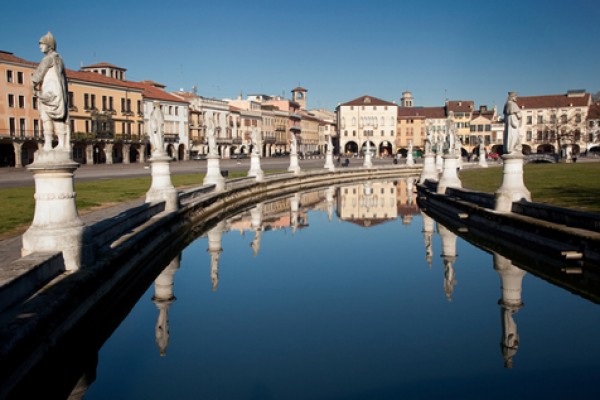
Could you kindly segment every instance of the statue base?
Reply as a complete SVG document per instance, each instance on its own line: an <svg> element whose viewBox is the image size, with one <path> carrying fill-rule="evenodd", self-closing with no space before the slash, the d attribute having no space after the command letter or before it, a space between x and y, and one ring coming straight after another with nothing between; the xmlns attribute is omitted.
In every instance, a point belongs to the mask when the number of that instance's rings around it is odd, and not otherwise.
<svg viewBox="0 0 600 400"><path fill-rule="evenodd" d="M264 173L261 168L260 163L260 155L258 154L252 153L251 156L251 166L247 176L250 177L255 177L257 182L262 182L264 179Z"/></svg>
<svg viewBox="0 0 600 400"><path fill-rule="evenodd" d="M438 172L442 172L443 170L443 168L444 162L441 154L437 153L436 153L435 158L435 160L436 170L437 168Z"/></svg>
<svg viewBox="0 0 600 400"><path fill-rule="evenodd" d="M427 179L431 180L436 181L440 178L435 164L435 155L432 153L426 153L424 156L424 162L422 172L418 183L424 183Z"/></svg>
<svg viewBox="0 0 600 400"><path fill-rule="evenodd" d="M74 190L74 171L78 168L79 164L70 159L70 152L53 150L43 151L37 150L35 162L26 167L34 174L35 188L35 210L32 224L22 237L22 257L35 252L47 252L62 251L66 270L71 271L79 269L82 265L82 241L84 225L78 214L76 204L76 194Z"/></svg>
<svg viewBox="0 0 600 400"><path fill-rule="evenodd" d="M501 156L503 163L503 174L501 187L495 192L495 205L494 209L499 212L512 212L512 202L523 200L531 201L531 194L525 186L523 179L523 162L524 156L521 154L508 154Z"/></svg>
<svg viewBox="0 0 600 400"><path fill-rule="evenodd" d="M149 190L146 195L146 203L151 203L165 201L165 211L173 211L177 210L179 205L177 191L173 185L171 180L170 167L171 158L165 154L154 154L150 157L152 182Z"/></svg>
<svg viewBox="0 0 600 400"><path fill-rule="evenodd" d="M207 157L207 171L203 183L205 185L214 184L217 191L222 191L225 187L225 180L221 173L220 166L220 156L216 155L209 154Z"/></svg>
<svg viewBox="0 0 600 400"><path fill-rule="evenodd" d="M366 152L364 158L363 167L367 168L371 168L373 166L372 161L372 157L370 153L371 152Z"/></svg>
<svg viewBox="0 0 600 400"><path fill-rule="evenodd" d="M326 155L326 161L324 167L326 169L327 169L332 172L335 171L335 167L333 159L333 155L331 152L327 152Z"/></svg>
<svg viewBox="0 0 600 400"><path fill-rule="evenodd" d="M437 193L444 194L447 187L458 188L462 188L462 183L458 177L457 172L459 165L459 156L457 155L446 154L442 157L444 161L442 175L438 183Z"/></svg>
<svg viewBox="0 0 600 400"><path fill-rule="evenodd" d="M488 168L488 164L487 162L485 153L483 154L480 153L478 164L478 166L484 168Z"/></svg>
<svg viewBox="0 0 600 400"><path fill-rule="evenodd" d="M297 153L294 153L290 154L290 165L288 169L289 172L293 172L295 174L299 174L301 170L298 161L298 157Z"/></svg>

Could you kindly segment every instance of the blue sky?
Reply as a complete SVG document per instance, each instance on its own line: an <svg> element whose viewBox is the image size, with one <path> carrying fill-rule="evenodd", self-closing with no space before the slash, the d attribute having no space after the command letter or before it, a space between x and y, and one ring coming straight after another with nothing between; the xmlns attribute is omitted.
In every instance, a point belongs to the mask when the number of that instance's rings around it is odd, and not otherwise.
<svg viewBox="0 0 600 400"><path fill-rule="evenodd" d="M124 1L107 0L100 2L68 1L57 2L33 0L5 4L0 19L0 48L33 62L42 59L36 42L49 30L56 36L59 52L70 69L103 61L126 67L129 80L151 79L167 85L170 91L197 86L199 95L221 98L257 93L289 96L289 91L299 85L308 89L308 107L334 109L336 105L366 94L390 101L398 101L404 89L412 92L417 106L441 106L446 97L452 100L474 100L476 105L503 106L508 91L516 91L522 96L563 93L570 89L584 89L593 93L600 90L600 2L584 0L562 2L527 0L481 1L349 1L268 1L264 0L244 1Z"/></svg>

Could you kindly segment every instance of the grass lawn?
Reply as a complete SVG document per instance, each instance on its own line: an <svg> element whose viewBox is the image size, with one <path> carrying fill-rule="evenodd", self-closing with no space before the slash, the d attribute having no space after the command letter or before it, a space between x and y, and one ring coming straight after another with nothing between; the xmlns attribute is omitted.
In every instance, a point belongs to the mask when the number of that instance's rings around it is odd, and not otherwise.
<svg viewBox="0 0 600 400"><path fill-rule="evenodd" d="M91 182L75 183L75 189L77 196L76 200L78 212L82 215L95 209L109 206L116 203L138 199L146 194L151 184L151 176L139 178L117 179L105 179ZM0 189L0 240L24 232L33 220L35 201L34 203L34 187ZM178 188L201 186L205 174L172 175L173 185ZM247 172L233 172L228 176L232 178L247 176Z"/></svg>
<svg viewBox="0 0 600 400"><path fill-rule="evenodd" d="M600 163L552 164L524 164L524 184L531 193L532 201L546 204L592 212L600 212ZM494 168L466 170L460 172L460 178L464 187L469 189L493 193L501 186L502 168Z"/></svg>

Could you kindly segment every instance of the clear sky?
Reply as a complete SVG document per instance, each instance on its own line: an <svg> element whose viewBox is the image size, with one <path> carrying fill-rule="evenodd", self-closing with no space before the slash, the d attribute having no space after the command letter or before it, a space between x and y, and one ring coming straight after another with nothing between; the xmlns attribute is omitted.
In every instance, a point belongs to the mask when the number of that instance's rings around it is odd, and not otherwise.
<svg viewBox="0 0 600 400"><path fill-rule="evenodd" d="M136 81L148 79L166 84L169 91L198 87L198 94L208 97L227 98L256 93L290 96L290 90L299 85L307 89L308 108L334 109L336 105L366 94L390 101L398 101L404 89L412 92L417 106L442 106L446 98L453 100L474 100L475 104L502 107L508 91L516 91L522 96L564 93L570 89L584 89L593 93L600 90L600 0L542 0L467 1L387 0L250 1L226 0L66 1L9 1L3 5L0 17L0 48L30 61L42 60L37 42L48 30L52 31L68 68L74 69L97 62L108 62L127 69L127 79Z"/></svg>

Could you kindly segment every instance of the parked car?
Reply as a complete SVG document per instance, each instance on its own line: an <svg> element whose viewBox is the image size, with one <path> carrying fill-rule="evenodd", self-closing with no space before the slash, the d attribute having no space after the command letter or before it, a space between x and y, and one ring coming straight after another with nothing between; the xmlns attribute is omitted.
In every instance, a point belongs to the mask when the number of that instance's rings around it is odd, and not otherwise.
<svg viewBox="0 0 600 400"><path fill-rule="evenodd" d="M235 154L231 154L230 158L233 159L244 159L248 157L249 156L245 153L233 153Z"/></svg>
<svg viewBox="0 0 600 400"><path fill-rule="evenodd" d="M192 160L205 160L207 159L207 155L205 154L196 154L192 156Z"/></svg>

